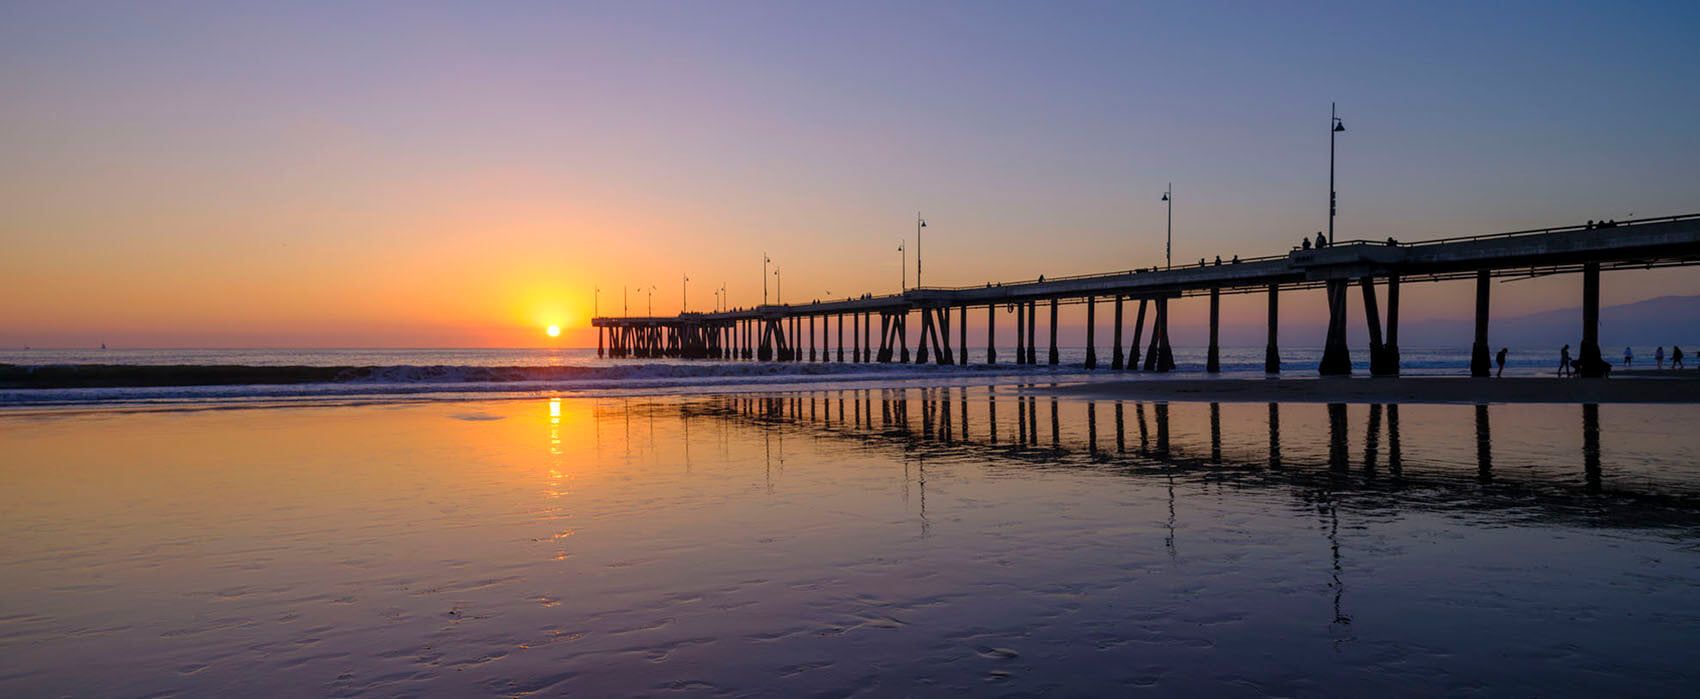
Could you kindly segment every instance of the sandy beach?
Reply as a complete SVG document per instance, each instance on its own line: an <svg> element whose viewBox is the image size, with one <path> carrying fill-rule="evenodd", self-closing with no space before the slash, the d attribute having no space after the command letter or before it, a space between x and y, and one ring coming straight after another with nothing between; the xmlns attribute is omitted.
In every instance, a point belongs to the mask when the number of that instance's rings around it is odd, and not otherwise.
<svg viewBox="0 0 1700 699"><path fill-rule="evenodd" d="M1700 374L1677 375L1666 371L1660 378L1625 378L1594 380L1542 377L1473 378L1469 377L1393 377L1135 380L1068 385L1044 390L1060 395L1109 399L1233 402L1424 403L1700 403Z"/></svg>

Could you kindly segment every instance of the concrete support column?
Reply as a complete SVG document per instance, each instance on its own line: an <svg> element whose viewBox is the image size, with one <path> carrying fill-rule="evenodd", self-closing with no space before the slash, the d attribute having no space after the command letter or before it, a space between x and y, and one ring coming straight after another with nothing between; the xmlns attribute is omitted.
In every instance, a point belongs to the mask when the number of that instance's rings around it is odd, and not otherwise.
<svg viewBox="0 0 1700 699"><path fill-rule="evenodd" d="M1124 355L1122 346L1123 324L1123 296L1115 296L1113 313L1114 329L1112 334L1113 346L1111 370L1122 370L1124 366Z"/></svg>
<svg viewBox="0 0 1700 699"><path fill-rule="evenodd" d="M1374 288L1373 277L1366 275L1360 278L1360 282L1364 297L1364 311L1369 333L1370 353L1370 367L1372 376L1380 376L1389 375L1382 335L1381 324Z"/></svg>
<svg viewBox="0 0 1700 699"><path fill-rule="evenodd" d="M1163 316L1163 300L1158 298L1154 302L1153 317L1151 329L1151 338L1146 351L1146 357L1143 367L1145 371L1157 371L1159 355L1160 335L1159 329Z"/></svg>
<svg viewBox="0 0 1700 699"><path fill-rule="evenodd" d="M909 315L909 311L905 311L894 318L898 334L899 360L902 363L909 363L910 359L910 355L907 343L907 319Z"/></svg>
<svg viewBox="0 0 1700 699"><path fill-rule="evenodd" d="M810 315L808 319L809 351L809 362L817 362L815 326L815 316Z"/></svg>
<svg viewBox="0 0 1700 699"><path fill-rule="evenodd" d="M837 316L837 349L836 358L837 362L842 363L845 361L844 345L844 314L840 312Z"/></svg>
<svg viewBox="0 0 1700 699"><path fill-rule="evenodd" d="M1346 344L1346 286L1349 280L1329 280L1326 284L1329 313L1329 322L1322 359L1319 368L1319 375L1349 375L1352 370L1349 350Z"/></svg>
<svg viewBox="0 0 1700 699"><path fill-rule="evenodd" d="M968 365L967 332L967 321L968 307L965 305L959 307L959 356L960 364L964 366ZM964 418L966 418L966 412L964 412Z"/></svg>
<svg viewBox="0 0 1700 699"><path fill-rule="evenodd" d="M1026 308L1027 304L1024 302L1016 304L1016 335L1017 339L1016 354L1016 361L1018 365L1025 365L1027 362L1026 358L1025 329Z"/></svg>
<svg viewBox="0 0 1700 699"><path fill-rule="evenodd" d="M1398 347L1398 325L1400 279L1398 273L1390 273L1388 277L1386 330L1383 348L1385 375L1400 375L1400 355Z"/></svg>
<svg viewBox="0 0 1700 699"><path fill-rule="evenodd" d="M1610 368L1602 358L1599 344L1600 288L1600 269L1597 261L1584 264L1583 279L1583 335L1578 357L1581 362L1581 375L1585 377L1605 377Z"/></svg>
<svg viewBox="0 0 1700 699"><path fill-rule="evenodd" d="M1095 348L1095 297L1088 296L1087 301L1087 320L1085 368L1089 370L1095 369L1097 364Z"/></svg>
<svg viewBox="0 0 1700 699"><path fill-rule="evenodd" d="M604 344L605 328L598 326L597 328L598 340L597 356L601 359L604 355Z"/></svg>
<svg viewBox="0 0 1700 699"><path fill-rule="evenodd" d="M1490 350L1488 344L1490 274L1487 269L1477 271L1476 282L1475 332L1471 358L1471 376L1476 377L1491 377Z"/></svg>
<svg viewBox="0 0 1700 699"><path fill-rule="evenodd" d="M862 316L862 362L867 363L872 361L872 357L873 347L871 343L871 328L872 318L870 313L864 313Z"/></svg>
<svg viewBox="0 0 1700 699"><path fill-rule="evenodd" d="M1048 364L1055 365L1059 363L1059 356L1057 344L1058 318L1058 299L1052 298L1050 302L1050 340L1048 358Z"/></svg>
<svg viewBox="0 0 1700 699"><path fill-rule="evenodd" d="M1138 310L1136 315L1134 332L1131 345L1129 347L1128 356L1125 367L1131 370L1138 370L1140 366L1140 351L1142 335L1144 330L1146 311L1148 303L1148 299L1141 298L1139 302Z"/></svg>
<svg viewBox="0 0 1700 699"><path fill-rule="evenodd" d="M1207 350L1206 369L1208 373L1220 373L1219 352L1219 317L1220 295L1219 287L1211 287L1209 301L1209 342Z"/></svg>
<svg viewBox="0 0 1700 699"><path fill-rule="evenodd" d="M1278 298L1279 284L1270 284L1267 291L1268 295L1267 342L1266 348L1265 365L1265 373L1280 373L1280 362L1278 350Z"/></svg>
<svg viewBox="0 0 1700 699"><path fill-rule="evenodd" d="M995 336L995 318L996 304L988 304L987 325L987 342L986 346L987 352L987 365L996 365Z"/></svg>
<svg viewBox="0 0 1700 699"><path fill-rule="evenodd" d="M1158 358L1158 370L1162 372L1173 371L1176 367L1173 357L1169 333L1169 326L1168 299L1160 299L1158 302L1159 316L1161 323L1161 327L1159 335Z"/></svg>
<svg viewBox="0 0 1700 699"><path fill-rule="evenodd" d="M1037 301L1029 301L1027 305L1027 340L1026 344L1027 356L1027 363L1031 365L1037 364L1036 332L1035 331L1036 325Z"/></svg>
<svg viewBox="0 0 1700 699"><path fill-rule="evenodd" d="M934 326L931 308L921 308L921 323L915 360L917 364L926 364L928 355L928 340Z"/></svg>

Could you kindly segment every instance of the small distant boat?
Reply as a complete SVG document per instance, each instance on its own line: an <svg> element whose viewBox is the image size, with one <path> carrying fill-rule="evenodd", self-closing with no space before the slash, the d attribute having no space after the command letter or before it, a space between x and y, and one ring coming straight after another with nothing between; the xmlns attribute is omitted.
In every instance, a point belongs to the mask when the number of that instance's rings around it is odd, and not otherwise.
<svg viewBox="0 0 1700 699"><path fill-rule="evenodd" d="M107 347L105 343L101 343L100 348L101 350L105 350L108 348Z"/></svg>

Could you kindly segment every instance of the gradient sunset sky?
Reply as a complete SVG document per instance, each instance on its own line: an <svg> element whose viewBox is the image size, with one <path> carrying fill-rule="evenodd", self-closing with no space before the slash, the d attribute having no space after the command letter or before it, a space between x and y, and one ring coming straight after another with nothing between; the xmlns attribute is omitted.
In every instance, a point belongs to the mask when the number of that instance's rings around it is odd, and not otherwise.
<svg viewBox="0 0 1700 699"><path fill-rule="evenodd" d="M1165 183L1175 182L1175 262L1279 253L1326 225L1329 101L1340 102L1340 237L1407 240L1700 211L1700 3L1034 3L497 2L435 3L53 2L0 3L0 346L541 346L551 323L567 328L558 345L595 344L585 327L598 286L602 313L619 314L624 285L633 311L678 312L684 273L692 310L708 310L722 282L734 306L759 302L763 251L781 267L786 301L897 290L898 246L924 211L927 284L965 284L1124 269L1162 263ZM1515 314L1576 305L1580 281L1570 277L1495 285L1494 313ZM1606 303L1700 292L1700 269L1606 274ZM1469 284L1414 285L1404 295L1406 319L1469 315ZM1261 323L1261 299L1231 301L1225 322ZM1324 314L1319 295L1283 305L1299 321Z"/></svg>

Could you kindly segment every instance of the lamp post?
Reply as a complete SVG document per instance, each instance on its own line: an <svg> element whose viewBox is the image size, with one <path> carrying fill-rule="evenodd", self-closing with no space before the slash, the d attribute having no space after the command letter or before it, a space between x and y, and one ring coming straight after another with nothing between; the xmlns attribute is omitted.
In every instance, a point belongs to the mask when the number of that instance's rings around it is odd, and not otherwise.
<svg viewBox="0 0 1700 699"><path fill-rule="evenodd" d="M775 303L783 306L782 297L782 280L779 267L775 266L773 273L775 277Z"/></svg>
<svg viewBox="0 0 1700 699"><path fill-rule="evenodd" d="M1343 122L1337 115L1336 104L1331 102L1330 158L1330 203L1328 221L1328 241L1331 247L1335 240L1334 229L1334 221L1337 209L1337 194L1335 190L1335 134L1344 131Z"/></svg>
<svg viewBox="0 0 1700 699"><path fill-rule="evenodd" d="M652 285L648 290L648 317L654 317L653 310L653 294L657 287Z"/></svg>
<svg viewBox="0 0 1700 699"><path fill-rule="evenodd" d="M927 224L921 216L921 212L917 211L917 224L916 228L917 238L917 289L921 286L922 267L921 252L921 229L925 228Z"/></svg>
<svg viewBox="0 0 1700 699"><path fill-rule="evenodd" d="M726 285L724 281L721 288L719 297L721 306L721 310L726 310L729 306L729 301L727 297Z"/></svg>
<svg viewBox="0 0 1700 699"><path fill-rule="evenodd" d="M682 278L681 310L681 314L688 312L688 275L681 274Z"/></svg>
<svg viewBox="0 0 1700 699"><path fill-rule="evenodd" d="M600 290L599 287L593 287L593 318L599 316L599 294Z"/></svg>
<svg viewBox="0 0 1700 699"><path fill-rule="evenodd" d="M898 249L900 253L900 293L906 290L907 285L906 268L906 253L904 241L900 240Z"/></svg>
<svg viewBox="0 0 1700 699"><path fill-rule="evenodd" d="M771 261L764 251L763 256L764 260L763 265L762 280L763 278L763 291L762 302L764 306L768 303L767 284L766 278L767 274L767 266Z"/></svg>
<svg viewBox="0 0 1700 699"><path fill-rule="evenodd" d="M1162 197L1162 201L1166 203L1167 209L1167 227L1165 252L1166 258L1166 268L1172 269L1172 182L1170 182Z"/></svg>
<svg viewBox="0 0 1700 699"><path fill-rule="evenodd" d="M622 288L622 316L629 317L629 299L628 288L623 285Z"/></svg>

